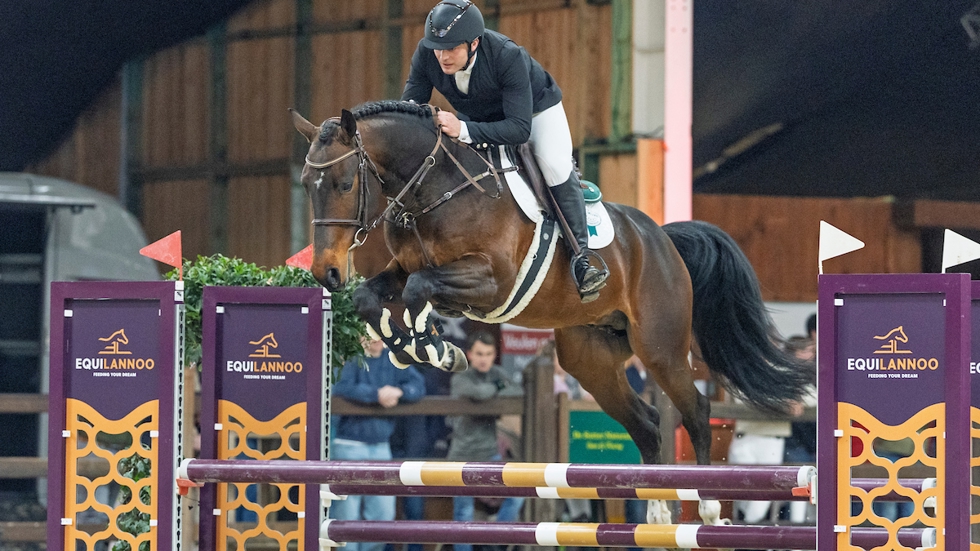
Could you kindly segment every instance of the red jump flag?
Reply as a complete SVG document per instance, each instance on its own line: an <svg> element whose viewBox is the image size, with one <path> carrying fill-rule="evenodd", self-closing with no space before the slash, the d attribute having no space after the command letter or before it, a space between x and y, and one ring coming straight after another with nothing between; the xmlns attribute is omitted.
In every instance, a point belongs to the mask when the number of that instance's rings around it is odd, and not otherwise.
<svg viewBox="0 0 980 551"><path fill-rule="evenodd" d="M312 244L287 259L285 263L288 266L309 270L310 270L312 262L313 246Z"/></svg>
<svg viewBox="0 0 980 551"><path fill-rule="evenodd" d="M181 230L175 232L139 250L139 254L179 269L179 276L182 281L182 259Z"/></svg>

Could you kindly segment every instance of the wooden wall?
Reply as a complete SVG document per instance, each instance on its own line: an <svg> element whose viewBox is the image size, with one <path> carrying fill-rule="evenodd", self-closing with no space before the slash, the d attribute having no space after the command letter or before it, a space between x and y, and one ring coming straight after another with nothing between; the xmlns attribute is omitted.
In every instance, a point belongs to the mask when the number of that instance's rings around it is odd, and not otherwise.
<svg viewBox="0 0 980 551"><path fill-rule="evenodd" d="M601 155L599 163L599 181L603 195L603 200L634 206L638 205L637 172L636 154L631 153Z"/></svg>
<svg viewBox="0 0 980 551"><path fill-rule="evenodd" d="M922 271L922 255L918 229L899 229L894 220L894 202L888 199L841 199L774 197L694 194L693 218L714 223L731 235L744 251L756 270L766 300L811 302L817 299L818 249L819 221L824 220L867 243L865 248L824 262L824 273L916 273Z"/></svg>
<svg viewBox="0 0 980 551"><path fill-rule="evenodd" d="M72 134L66 138L54 153L36 166L27 168L28 172L57 177L83 184L113 196L119 195L120 140L120 127L121 83L117 81L104 92L80 117Z"/></svg>
<svg viewBox="0 0 980 551"><path fill-rule="evenodd" d="M280 264L308 237L309 206L292 175L298 172L306 142L293 130L286 109L297 106L314 123L338 114L342 108L399 94L433 0L260 0L210 33L131 64L79 121L74 132L54 155L30 170L75 181L120 196L119 173L124 169L132 183L129 199L151 240L182 229L185 258L219 252L268 266ZM812 300L816 297L816 234L819 220L824 219L870 243L865 250L826 263L827 272L876 272L919 271L922 259L917 229L900 229L892 222L891 203L881 200L829 200L697 195L694 203L695 217L719 224L741 244L760 275L767 300ZM582 0L477 0L489 23L522 45L549 70L561 86L575 145L593 144L611 135L612 4ZM597 156L598 178L607 200L633 205L638 203L636 155L621 145ZM449 107L436 92L432 103Z"/></svg>
<svg viewBox="0 0 980 551"><path fill-rule="evenodd" d="M52 157L29 170L82 183L128 200L152 241L181 228L185 258L221 252L266 265L280 264L304 238L293 217L307 217L307 209L296 207L298 192L292 177L302 150L286 109L297 106L310 120L320 121L366 101L397 97L407 76L410 60L423 31L423 21L435 0L259 0L212 32L131 64L115 84L81 118L73 134ZM575 143L608 136L610 123L609 74L611 5L593 5L583 0L546 0L530 3L519 0L477 0L490 26L512 37L545 66L562 86ZM120 194L120 170L129 176L128 198ZM450 106L436 92L432 102L445 108ZM130 139L127 153L120 153L123 135Z"/></svg>

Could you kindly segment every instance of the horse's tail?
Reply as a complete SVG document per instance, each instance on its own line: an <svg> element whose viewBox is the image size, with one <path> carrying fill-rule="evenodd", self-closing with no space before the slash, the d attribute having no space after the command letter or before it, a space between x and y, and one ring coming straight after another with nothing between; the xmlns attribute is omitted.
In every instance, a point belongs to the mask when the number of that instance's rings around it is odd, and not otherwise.
<svg viewBox="0 0 980 551"><path fill-rule="evenodd" d="M722 386L745 401L766 410L785 411L790 401L802 399L815 375L813 367L783 351L784 342L776 330L762 300L757 277L750 263L733 239L719 228L708 223L695 221L666 224L663 228L674 244L687 266L693 284L693 332L703 359L710 369L718 375Z"/></svg>

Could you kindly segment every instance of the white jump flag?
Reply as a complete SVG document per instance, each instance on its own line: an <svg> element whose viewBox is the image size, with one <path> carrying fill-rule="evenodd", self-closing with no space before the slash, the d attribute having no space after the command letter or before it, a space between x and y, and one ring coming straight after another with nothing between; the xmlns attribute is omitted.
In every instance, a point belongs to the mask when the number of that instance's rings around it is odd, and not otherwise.
<svg viewBox="0 0 980 551"><path fill-rule="evenodd" d="M822 261L832 258L863 248L865 244L864 242L848 234L828 223L824 221L820 221L818 253L819 274L823 273Z"/></svg>
<svg viewBox="0 0 980 551"><path fill-rule="evenodd" d="M946 228L944 236L944 241L941 272L945 273L948 268L980 258L980 244Z"/></svg>

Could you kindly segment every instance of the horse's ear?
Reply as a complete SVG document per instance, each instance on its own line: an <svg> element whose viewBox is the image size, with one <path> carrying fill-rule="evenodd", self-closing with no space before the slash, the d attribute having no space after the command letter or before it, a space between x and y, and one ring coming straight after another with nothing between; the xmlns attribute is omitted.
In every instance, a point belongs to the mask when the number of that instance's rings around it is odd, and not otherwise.
<svg viewBox="0 0 980 551"><path fill-rule="evenodd" d="M350 139L353 139L357 130L355 116L349 111L343 108L341 116L341 127Z"/></svg>
<svg viewBox="0 0 980 551"><path fill-rule="evenodd" d="M312 142L318 131L317 127L310 122L297 112L295 109L289 108L293 123L298 132L305 136L309 142Z"/></svg>

